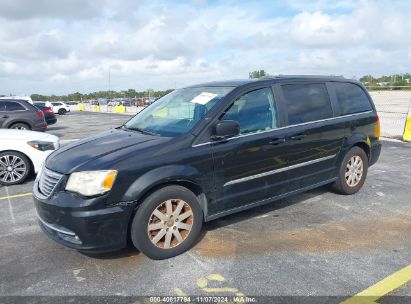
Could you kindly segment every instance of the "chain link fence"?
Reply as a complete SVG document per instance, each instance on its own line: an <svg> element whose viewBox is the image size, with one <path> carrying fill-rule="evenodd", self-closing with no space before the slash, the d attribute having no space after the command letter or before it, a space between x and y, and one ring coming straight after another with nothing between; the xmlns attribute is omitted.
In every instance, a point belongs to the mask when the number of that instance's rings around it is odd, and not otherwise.
<svg viewBox="0 0 411 304"><path fill-rule="evenodd" d="M411 86L409 90L397 90L394 86L392 90L373 90L373 88L367 88L375 104L380 119L381 127L381 136L398 139L402 139L409 109L411 105ZM115 111L117 107L111 106L99 106L98 109L89 104L83 104L83 108L81 110L87 111L108 112L117 112L135 114L142 110L145 107L138 107L134 106L128 107L122 107L122 111ZM71 110L79 110L79 105L71 106Z"/></svg>
<svg viewBox="0 0 411 304"><path fill-rule="evenodd" d="M391 90L385 90L373 91L372 88L368 88L371 96L375 104L381 123L381 136L398 139L402 139L405 125L408 113L411 103L411 90L397 90L394 86Z"/></svg>

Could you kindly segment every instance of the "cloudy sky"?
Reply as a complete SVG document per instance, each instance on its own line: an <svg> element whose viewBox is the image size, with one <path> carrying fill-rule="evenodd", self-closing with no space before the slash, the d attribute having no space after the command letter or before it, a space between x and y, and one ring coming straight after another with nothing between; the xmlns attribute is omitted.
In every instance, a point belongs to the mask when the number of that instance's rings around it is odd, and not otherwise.
<svg viewBox="0 0 411 304"><path fill-rule="evenodd" d="M111 73L111 87L115 90L134 88L139 90L172 88L212 80L247 78L249 70L264 69L271 74L330 74L359 77L365 74L376 75L411 72L411 1L323 0L312 1L296 0L272 1L268 0L252 1L230 0L218 1L94 0L0 0L0 94L64 94L77 91L84 92L107 90L109 69Z"/></svg>

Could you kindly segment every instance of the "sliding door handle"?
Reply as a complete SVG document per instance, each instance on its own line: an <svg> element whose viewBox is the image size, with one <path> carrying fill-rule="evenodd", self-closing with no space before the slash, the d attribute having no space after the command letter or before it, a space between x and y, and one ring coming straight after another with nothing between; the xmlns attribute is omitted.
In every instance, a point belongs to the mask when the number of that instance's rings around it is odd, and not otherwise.
<svg viewBox="0 0 411 304"><path fill-rule="evenodd" d="M276 138L269 141L270 146L271 145L276 145L286 142L286 139L284 138Z"/></svg>

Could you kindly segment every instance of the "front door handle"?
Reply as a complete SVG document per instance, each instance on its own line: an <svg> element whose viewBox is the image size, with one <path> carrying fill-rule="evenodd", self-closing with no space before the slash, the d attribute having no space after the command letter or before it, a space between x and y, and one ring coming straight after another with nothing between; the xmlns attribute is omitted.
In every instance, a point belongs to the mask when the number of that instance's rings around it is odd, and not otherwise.
<svg viewBox="0 0 411 304"><path fill-rule="evenodd" d="M270 146L271 145L277 145L285 142L287 140L284 138L276 138L269 141Z"/></svg>
<svg viewBox="0 0 411 304"><path fill-rule="evenodd" d="M289 138L292 140L300 140L305 138L307 136L304 134L300 134L292 136Z"/></svg>
<svg viewBox="0 0 411 304"><path fill-rule="evenodd" d="M9 116L7 115L3 115L2 119L3 118L9 118Z"/></svg>

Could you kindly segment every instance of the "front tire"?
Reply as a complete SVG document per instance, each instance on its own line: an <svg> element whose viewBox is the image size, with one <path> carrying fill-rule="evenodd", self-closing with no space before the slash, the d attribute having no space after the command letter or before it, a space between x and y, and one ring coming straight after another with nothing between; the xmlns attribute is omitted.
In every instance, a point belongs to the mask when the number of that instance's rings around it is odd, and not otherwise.
<svg viewBox="0 0 411 304"><path fill-rule="evenodd" d="M359 147L355 146L348 151L341 163L338 174L338 179L333 185L334 190L340 194L349 195L353 194L359 191L362 187L365 181L367 175L368 169L368 158L364 150Z"/></svg>
<svg viewBox="0 0 411 304"><path fill-rule="evenodd" d="M31 170L31 164L28 158L24 154L17 152L12 151L8 152L0 152L0 184L8 186L22 183L26 180Z"/></svg>
<svg viewBox="0 0 411 304"><path fill-rule="evenodd" d="M173 185L162 188L149 195L143 202L137 211L134 217L131 228L131 236L134 246L147 256L156 260L169 258L180 254L191 248L197 240L200 234L203 220L203 213L198 200L194 193L182 186Z"/></svg>

